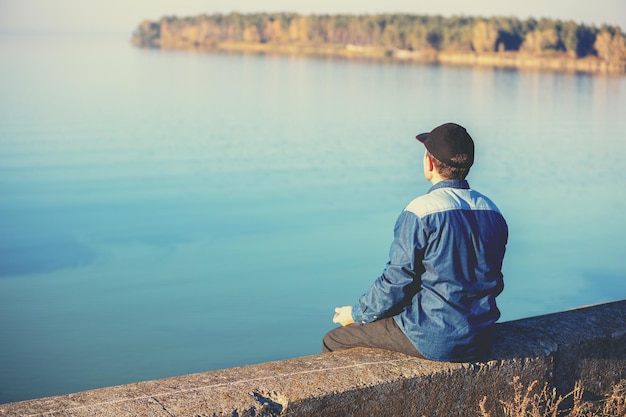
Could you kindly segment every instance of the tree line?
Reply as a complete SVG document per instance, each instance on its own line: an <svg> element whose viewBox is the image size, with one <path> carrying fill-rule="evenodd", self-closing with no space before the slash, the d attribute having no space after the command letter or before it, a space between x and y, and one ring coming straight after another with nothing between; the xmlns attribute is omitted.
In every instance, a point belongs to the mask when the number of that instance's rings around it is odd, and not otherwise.
<svg viewBox="0 0 626 417"><path fill-rule="evenodd" d="M562 53L573 58L597 57L608 62L626 62L626 38L620 27L605 25L598 27L563 20L529 18L524 20L513 17L480 17L458 16L449 17L402 14L353 15L311 15L305 16L293 13L261 13L249 14L232 13L195 16L183 18L165 17L157 22L144 21L133 34L133 42L141 46L164 46L173 39L197 46L228 42L323 45L350 45L412 51L433 50L483 53L513 51L534 54Z"/></svg>

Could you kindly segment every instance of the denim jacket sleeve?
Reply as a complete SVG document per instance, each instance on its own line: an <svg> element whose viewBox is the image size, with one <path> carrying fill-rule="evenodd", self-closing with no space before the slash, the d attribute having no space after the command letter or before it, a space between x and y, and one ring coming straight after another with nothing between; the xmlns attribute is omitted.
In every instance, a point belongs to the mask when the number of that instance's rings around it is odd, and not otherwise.
<svg viewBox="0 0 626 417"><path fill-rule="evenodd" d="M421 259L415 259L420 253L420 247L424 246L423 228L420 220L414 213L405 210L399 216L394 229L394 239L390 249L389 260L383 272L353 308L352 316L355 322L360 325L397 314L406 304L410 303L413 296L419 289L419 278L423 270Z"/></svg>

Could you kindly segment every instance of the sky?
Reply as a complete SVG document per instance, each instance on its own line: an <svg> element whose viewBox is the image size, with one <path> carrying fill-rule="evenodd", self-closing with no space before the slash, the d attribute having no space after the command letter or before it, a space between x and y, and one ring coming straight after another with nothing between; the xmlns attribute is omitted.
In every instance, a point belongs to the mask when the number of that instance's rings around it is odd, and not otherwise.
<svg viewBox="0 0 626 417"><path fill-rule="evenodd" d="M295 12L301 14L326 14L405 13L426 15L505 16L513 16L523 19L531 17L538 19L543 17L555 19L570 20L580 23L599 26L603 24L619 26L626 31L626 0L567 1L563 0L361 0L148 0L112 0L100 1L78 0L0 0L0 32L5 32L122 33L131 34L143 19L157 20L165 15L182 17L203 14L238 12L244 13L259 12Z"/></svg>

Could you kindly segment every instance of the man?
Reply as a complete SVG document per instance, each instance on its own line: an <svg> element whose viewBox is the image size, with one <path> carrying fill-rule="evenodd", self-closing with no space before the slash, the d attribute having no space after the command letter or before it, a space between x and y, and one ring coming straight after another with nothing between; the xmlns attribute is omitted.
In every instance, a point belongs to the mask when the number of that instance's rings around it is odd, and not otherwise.
<svg viewBox="0 0 626 417"><path fill-rule="evenodd" d="M355 305L336 308L333 321L341 326L327 333L323 340L323 351L328 352L361 346L382 348L432 360L462 362L478 359L488 350L493 332L493 325L500 316L495 297L503 291L502 263L508 236L507 224L496 205L485 196L471 189L465 179L474 161L474 143L466 129L456 123L446 123L416 137L426 148L423 160L424 176L432 185L428 193L413 200L400 215L395 225L394 238L390 251L390 259L381 275Z"/></svg>

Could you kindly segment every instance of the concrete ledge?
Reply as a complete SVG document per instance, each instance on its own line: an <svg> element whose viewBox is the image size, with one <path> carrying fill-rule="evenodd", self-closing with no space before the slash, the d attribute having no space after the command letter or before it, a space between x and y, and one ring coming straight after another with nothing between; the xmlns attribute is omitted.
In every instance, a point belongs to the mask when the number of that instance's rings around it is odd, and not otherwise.
<svg viewBox="0 0 626 417"><path fill-rule="evenodd" d="M587 394L601 396L609 393L613 385L626 377L626 300L498 324L496 340L489 358L484 362L460 364L427 361L392 352L373 349L361 349L296 358L287 360L100 389L59 396L0 405L1 416L227 416L231 417L254 416L433 416L438 415L477 416L479 402L486 395L491 402L512 397L512 377L519 376L522 383L527 384L535 380L552 383L563 395L571 390L576 380L582 380Z"/></svg>

